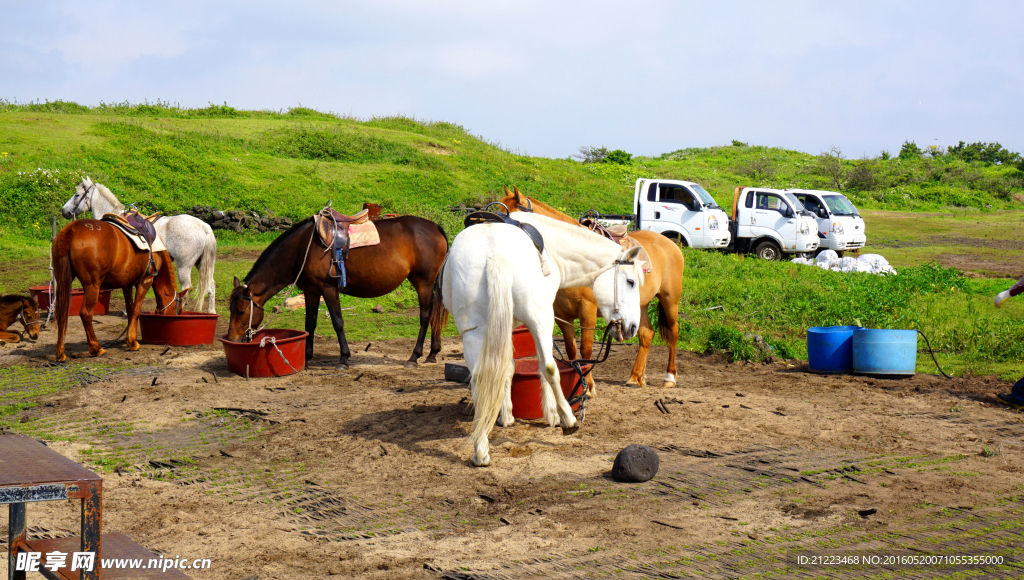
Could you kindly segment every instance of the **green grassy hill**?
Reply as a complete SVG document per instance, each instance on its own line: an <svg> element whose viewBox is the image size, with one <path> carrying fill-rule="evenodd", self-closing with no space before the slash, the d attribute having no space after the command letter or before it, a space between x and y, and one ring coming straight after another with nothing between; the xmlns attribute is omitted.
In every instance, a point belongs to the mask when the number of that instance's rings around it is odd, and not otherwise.
<svg viewBox="0 0 1024 580"><path fill-rule="evenodd" d="M447 207L491 200L508 184L575 214L592 207L613 214L630 209L633 183L638 176L697 180L726 208L737 185L842 189L862 208L927 210L950 206L1000 209L1017 205L1011 196L1024 185L1021 172L1011 165L964 161L954 157L849 161L786 150L740 144L698 149L683 149L654 158L637 158L632 165L586 164L571 160L516 156L452 123L425 123L398 116L359 121L299 108L283 112L239 111L225 105L185 110L164 104L83 106L64 102L20 105L0 102L0 235L26 232L41 242L49 238L45 223L70 196L81 174L106 185L124 202L175 214L197 204L262 212L269 210L296 218L310 214L331 200L343 210L357 211L365 200L383 204L386 211L416 213L444 222L454 233L458 228Z"/></svg>

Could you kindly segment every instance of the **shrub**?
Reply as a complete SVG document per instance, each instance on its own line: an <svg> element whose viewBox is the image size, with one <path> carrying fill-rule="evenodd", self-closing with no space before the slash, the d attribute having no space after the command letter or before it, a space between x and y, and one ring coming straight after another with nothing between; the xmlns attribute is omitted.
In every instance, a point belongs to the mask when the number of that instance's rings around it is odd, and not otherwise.
<svg viewBox="0 0 1024 580"><path fill-rule="evenodd" d="M898 158L907 160L920 158L922 155L922 151L914 141L905 141L901 148Z"/></svg>
<svg viewBox="0 0 1024 580"><path fill-rule="evenodd" d="M608 153L601 162L606 163L620 165L632 165L632 154L626 152L622 150L618 149Z"/></svg>

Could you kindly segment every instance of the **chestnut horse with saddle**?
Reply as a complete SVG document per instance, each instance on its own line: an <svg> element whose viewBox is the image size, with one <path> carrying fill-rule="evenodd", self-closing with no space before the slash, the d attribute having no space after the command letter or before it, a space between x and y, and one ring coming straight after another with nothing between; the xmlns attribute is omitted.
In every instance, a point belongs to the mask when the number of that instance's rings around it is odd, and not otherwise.
<svg viewBox="0 0 1024 580"><path fill-rule="evenodd" d="M632 371L626 384L644 386L647 360L654 333L646 308L653 299L658 299L658 332L668 345L668 363L663 387L675 386L676 363L675 358L678 335L678 304L681 296L684 259L678 246L661 234L648 231L629 232L628 237L640 244L650 260L650 271L646 275L640 291L640 302L644 313L638 335L640 346ZM571 360L577 358L574 323L579 318L581 326L581 353L584 360L592 357L597 315L597 304L591 288L566 288L558 291L554 304L556 321L565 339L567 355ZM499 201L513 211L533 212L580 226L580 222L537 200L526 196L514 187L512 192L505 188L506 196ZM592 377L588 375L589 395L594 398L594 385Z"/></svg>
<svg viewBox="0 0 1024 580"><path fill-rule="evenodd" d="M73 278L80 279L84 292L84 300L79 315L85 328L89 351L92 356L100 356L105 352L95 334L92 322L94 309L101 288L122 288L128 313L127 343L130 350L138 350L140 346L137 340L137 323L146 293L152 286L156 295L157 311L162 312L175 303L175 284L171 270L171 258L166 250L152 251L154 241L135 228L127 226L127 231L136 230L135 234L127 233L110 221L91 219L82 219L71 222L60 231L54 239L51 249L55 280L55 315L58 327L56 350L56 361L66 361L65 344ZM148 249L140 249L129 239L129 235L150 241ZM144 229L143 221L134 216L132 224ZM113 215L109 218L119 222Z"/></svg>

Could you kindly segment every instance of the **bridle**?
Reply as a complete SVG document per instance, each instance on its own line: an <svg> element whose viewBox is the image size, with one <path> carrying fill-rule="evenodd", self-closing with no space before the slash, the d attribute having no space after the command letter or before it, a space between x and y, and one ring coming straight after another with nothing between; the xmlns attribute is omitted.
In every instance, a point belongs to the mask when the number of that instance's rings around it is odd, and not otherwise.
<svg viewBox="0 0 1024 580"><path fill-rule="evenodd" d="M31 325L35 325L38 327L41 324L39 319L33 322L26 321L25 312L25 308L24 303L14 321L20 321L27 331ZM37 327L37 331L40 329Z"/></svg>
<svg viewBox="0 0 1024 580"><path fill-rule="evenodd" d="M77 219L77 217L80 213L84 213L85 210L80 211L82 202L86 201L87 199L91 199L91 193L95 188L97 184L93 183L82 192L81 196L75 204L72 210L73 218L71 219ZM91 209L91 202L90 204L90 211Z"/></svg>
<svg viewBox="0 0 1024 580"><path fill-rule="evenodd" d="M613 280L613 303L614 309L612 313L614 315L619 313L619 302L618 297L619 291L618 270L620 266L632 266L636 263L632 260L624 260L619 258L614 261L612 268L614 269ZM621 317L617 320L610 321L612 325L622 325ZM620 256L625 254L624 250Z"/></svg>
<svg viewBox="0 0 1024 580"><path fill-rule="evenodd" d="M263 306L256 303L250 292L248 295L240 295L238 299L247 301L251 304L247 328L244 334L245 342L251 342L255 333L259 330L253 330L252 324L253 312L257 308L265 312L265 310Z"/></svg>
<svg viewBox="0 0 1024 580"><path fill-rule="evenodd" d="M533 213L532 202L529 197L524 196L527 201L527 206L522 206L517 200L516 208L522 211L526 212Z"/></svg>

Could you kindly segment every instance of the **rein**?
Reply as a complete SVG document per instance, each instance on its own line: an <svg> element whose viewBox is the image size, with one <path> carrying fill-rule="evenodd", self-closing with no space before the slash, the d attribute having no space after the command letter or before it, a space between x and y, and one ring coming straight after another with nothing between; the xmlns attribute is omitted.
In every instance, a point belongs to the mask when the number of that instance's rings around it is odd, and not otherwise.
<svg viewBox="0 0 1024 580"><path fill-rule="evenodd" d="M81 213L84 213L85 210L80 211L82 202L86 201L91 199L91 193L96 187L97 184L93 183L83 191L82 195L76 203L72 210L73 216L72 220L76 220L78 215ZM91 211L91 201L89 210Z"/></svg>
<svg viewBox="0 0 1024 580"><path fill-rule="evenodd" d="M248 323L244 336L245 342L251 342L255 334L267 327L273 320L276 317L277 311L272 311L271 316L259 328L253 329L252 324L253 311L256 307L265 312L264 306L257 303L251 294L247 296L243 295L238 298L249 301L251 304ZM290 298L293 291L302 274L308 258L309 250L312 244L317 231L315 222L311 222L311 232L310 239L297 275L295 279L289 288L286 298Z"/></svg>

